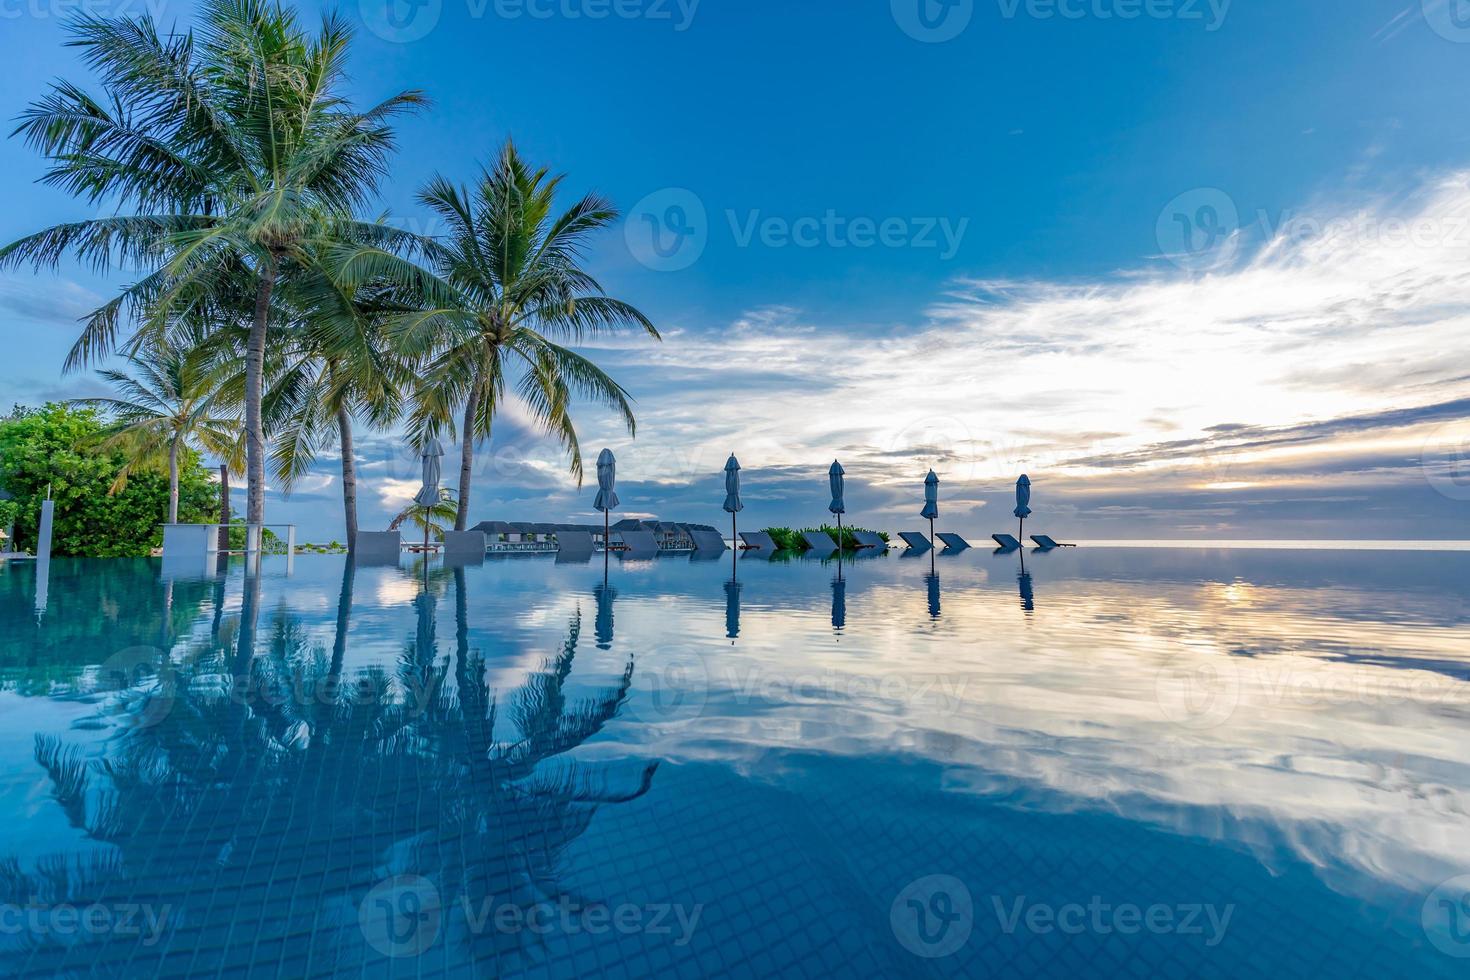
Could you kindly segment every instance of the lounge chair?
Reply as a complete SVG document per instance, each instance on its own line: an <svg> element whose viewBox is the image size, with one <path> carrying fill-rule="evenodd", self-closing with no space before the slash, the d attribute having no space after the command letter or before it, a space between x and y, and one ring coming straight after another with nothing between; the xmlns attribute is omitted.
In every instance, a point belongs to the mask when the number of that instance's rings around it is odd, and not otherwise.
<svg viewBox="0 0 1470 980"><path fill-rule="evenodd" d="M957 551L966 549L971 546L964 538L957 534L950 532L939 532L936 536L945 546L947 550Z"/></svg>
<svg viewBox="0 0 1470 980"><path fill-rule="evenodd" d="M900 532L899 536L911 550L918 551L923 551L933 548L932 542L921 532Z"/></svg>
<svg viewBox="0 0 1470 980"><path fill-rule="evenodd" d="M837 544L828 532L822 531L806 531L802 533L802 538L808 546L811 551L824 554L836 550Z"/></svg>
<svg viewBox="0 0 1470 980"><path fill-rule="evenodd" d="M726 544L722 535L717 531L698 528L691 528L689 532L695 552L721 554L726 548Z"/></svg>
<svg viewBox="0 0 1470 980"><path fill-rule="evenodd" d="M991 536L1001 550L1011 551L1021 547L1021 542L1011 535L1002 533L994 533Z"/></svg>
<svg viewBox="0 0 1470 980"><path fill-rule="evenodd" d="M625 530L617 532L625 547L620 553L622 557L641 558L655 557L659 551L657 539L653 531L645 530Z"/></svg>
<svg viewBox="0 0 1470 980"><path fill-rule="evenodd" d="M745 549L769 552L774 552L778 550L777 545L768 533L764 531L756 532L739 532L739 536Z"/></svg>
<svg viewBox="0 0 1470 980"><path fill-rule="evenodd" d="M880 535L872 531L855 530L851 532L860 547L873 549L874 551L881 552L887 548L887 544Z"/></svg>
<svg viewBox="0 0 1470 980"><path fill-rule="evenodd" d="M1050 550L1063 547L1075 547L1075 544L1069 544L1059 543L1049 536L1044 534L1030 535L1032 541L1042 550Z"/></svg>
<svg viewBox="0 0 1470 980"><path fill-rule="evenodd" d="M401 541L400 532L396 531L379 532L359 531L356 538L355 556L356 562L363 565L384 564L399 564L401 552Z"/></svg>
<svg viewBox="0 0 1470 980"><path fill-rule="evenodd" d="M589 556L593 553L595 547L592 533L585 531L563 530L556 533L558 555L571 557L585 554Z"/></svg>

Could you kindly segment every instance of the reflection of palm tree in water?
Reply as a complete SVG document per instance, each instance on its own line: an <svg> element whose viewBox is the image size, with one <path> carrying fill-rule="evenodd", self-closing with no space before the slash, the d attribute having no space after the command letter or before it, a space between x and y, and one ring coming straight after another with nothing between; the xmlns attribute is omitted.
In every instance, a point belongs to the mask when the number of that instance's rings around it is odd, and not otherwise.
<svg viewBox="0 0 1470 980"><path fill-rule="evenodd" d="M216 638L161 675L154 696L173 698L171 710L153 727L133 727L112 741L101 760L48 738L38 738L36 755L70 824L115 849L96 859L57 857L26 873L15 859L0 863L0 902L92 905L147 902L171 907L166 923L179 934L145 945L146 934L81 937L27 936L28 954L8 958L0 972L85 972L104 962L127 962L135 972L190 964L221 927L228 937L218 955L242 964L271 940L284 940L286 955L310 947L312 963L355 962L364 954L355 909L376 883L391 875L414 874L433 882L445 909L530 906L562 896L556 868L563 851L585 830L600 804L628 801L648 792L657 763L646 765L637 781L617 789L604 771L557 759L597 733L616 715L632 683L631 658L616 685L580 701L568 701L565 690L580 639L580 615L573 617L560 651L508 698L498 699L485 683L485 660L470 647L463 570L454 571L457 612L452 690L446 684L451 664L436 657L433 595L420 597L417 627L394 672L365 667L343 684L353 574L347 563L332 650L313 645L300 621L283 612L273 618L259 654L240 664L248 622L235 652ZM488 929L466 940L476 958L517 953L527 936ZM238 667L235 690L216 678Z"/></svg>

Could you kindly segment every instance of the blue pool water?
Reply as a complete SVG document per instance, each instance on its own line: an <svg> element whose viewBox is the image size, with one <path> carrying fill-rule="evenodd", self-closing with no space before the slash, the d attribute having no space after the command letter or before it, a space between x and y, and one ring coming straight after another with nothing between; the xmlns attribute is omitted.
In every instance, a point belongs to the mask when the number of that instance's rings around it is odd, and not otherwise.
<svg viewBox="0 0 1470 980"><path fill-rule="evenodd" d="M603 566L519 557L468 567L357 567L325 555L177 575L154 561L55 561L39 614L33 565L0 568L0 974L23 976L1308 976L1467 976L1470 952L1470 553L1085 548L1043 555L880 556L851 562L665 559Z"/></svg>

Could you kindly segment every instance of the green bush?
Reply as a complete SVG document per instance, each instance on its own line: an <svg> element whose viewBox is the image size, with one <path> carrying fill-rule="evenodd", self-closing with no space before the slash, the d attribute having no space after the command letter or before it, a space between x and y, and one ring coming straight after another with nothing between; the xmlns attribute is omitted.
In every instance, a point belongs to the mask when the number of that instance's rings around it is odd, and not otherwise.
<svg viewBox="0 0 1470 980"><path fill-rule="evenodd" d="M109 490L126 461L121 451L99 448L107 426L95 410L51 403L38 410L18 406L0 421L0 487L13 496L16 550L35 550L41 507L49 485L55 506L52 547L55 556L142 557L160 545L168 508L168 476L134 471L123 490L111 495ZM185 449L180 462L180 522L201 523L216 521L217 491L195 451Z"/></svg>
<svg viewBox="0 0 1470 980"><path fill-rule="evenodd" d="M817 528L806 528L799 531L786 527L772 527L764 529L780 550L797 551L806 551L808 547L802 535L806 533L825 530L834 540L838 540L838 528L831 524L824 524ZM853 533L867 529L850 527L844 525L841 530L840 548L845 551L855 551L860 547ZM887 532L877 532L880 538L886 543L889 539Z"/></svg>

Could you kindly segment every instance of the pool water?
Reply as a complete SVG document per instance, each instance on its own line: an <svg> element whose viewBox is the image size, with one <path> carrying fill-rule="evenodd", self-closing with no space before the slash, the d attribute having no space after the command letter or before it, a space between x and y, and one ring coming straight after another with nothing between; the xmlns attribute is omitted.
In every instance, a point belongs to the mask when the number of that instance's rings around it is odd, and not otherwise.
<svg viewBox="0 0 1470 980"><path fill-rule="evenodd" d="M22 976L1317 976L1467 976L1470 958L1470 553L1087 548L1050 553L891 555L847 561L735 559L565 564L541 557L369 567L322 555L179 572L154 561L54 561L39 604L33 564L0 565L0 974Z"/></svg>

